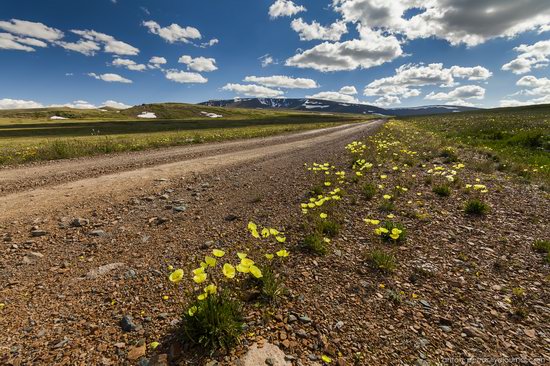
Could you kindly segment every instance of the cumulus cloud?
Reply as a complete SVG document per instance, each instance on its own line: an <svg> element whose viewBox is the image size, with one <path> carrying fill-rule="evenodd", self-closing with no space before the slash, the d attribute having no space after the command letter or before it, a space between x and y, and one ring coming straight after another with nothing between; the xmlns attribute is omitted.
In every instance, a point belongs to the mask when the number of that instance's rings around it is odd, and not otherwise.
<svg viewBox="0 0 550 366"><path fill-rule="evenodd" d="M16 50L28 52L32 52L36 50L29 45L22 41L23 39L8 33L0 33L0 49L12 50Z"/></svg>
<svg viewBox="0 0 550 366"><path fill-rule="evenodd" d="M311 95L306 96L306 98L317 99L327 100L336 102L347 103L359 104L360 102L359 100L351 95L339 92L333 91L324 91L326 92L321 92Z"/></svg>
<svg viewBox="0 0 550 366"><path fill-rule="evenodd" d="M132 106L119 102L112 100L108 100L103 103L102 102L102 106L118 109L127 109L132 107Z"/></svg>
<svg viewBox="0 0 550 366"><path fill-rule="evenodd" d="M251 84L247 85L241 84L230 83L221 88L222 90L235 92L236 94L251 97L263 97L267 98L278 97L284 95L284 92L279 90L274 89L263 86Z"/></svg>
<svg viewBox="0 0 550 366"><path fill-rule="evenodd" d="M358 94L357 89L356 90L355 86L345 86L340 89L339 93L344 94L350 95L354 95Z"/></svg>
<svg viewBox="0 0 550 366"><path fill-rule="evenodd" d="M207 83L208 79L203 77L200 73L188 72L176 70L168 70L165 74L166 79L179 83Z"/></svg>
<svg viewBox="0 0 550 366"><path fill-rule="evenodd" d="M338 41L340 40L342 36L348 32L346 22L338 21L326 27L315 21L311 23L306 22L301 18L292 20L291 24L291 28L299 34L300 40L305 41L317 40Z"/></svg>
<svg viewBox="0 0 550 366"><path fill-rule="evenodd" d="M97 108L95 105L84 100L76 100L71 103L59 104L54 104L47 106L50 107L54 108L58 108L65 107L63 108L84 109L93 109Z"/></svg>
<svg viewBox="0 0 550 366"><path fill-rule="evenodd" d="M179 58L178 62L187 65L188 69L199 72L209 72L217 70L216 61L214 58L210 58L200 57L194 58L188 55L184 55Z"/></svg>
<svg viewBox="0 0 550 366"><path fill-rule="evenodd" d="M375 80L370 83L364 88L364 96L374 96L387 97L381 100L381 103L386 103L392 100L397 101L393 98L386 98L389 96L394 96L398 98L407 98L419 96L421 92L420 88L427 86L451 87L457 84L455 78L476 81L486 80L492 76L492 73L487 69L481 66L469 67L453 66L449 68L445 68L442 63L434 63L430 64L406 64L401 66L395 70L395 75ZM439 96L443 96L442 92Z"/></svg>
<svg viewBox="0 0 550 366"><path fill-rule="evenodd" d="M306 11L306 7L297 5L293 1L289 0L277 0L269 7L269 14L272 19L279 18L277 17L291 16L295 15L301 12Z"/></svg>
<svg viewBox="0 0 550 366"><path fill-rule="evenodd" d="M23 100L4 98L5 99L0 99L0 109L18 109L39 108L43 108L44 106L40 103L34 101L28 100Z"/></svg>
<svg viewBox="0 0 550 366"><path fill-rule="evenodd" d="M0 21L0 29L1 29L15 35L50 41L54 41L60 39L64 36L63 32L57 29L49 27L43 24L43 23L27 21L16 19L12 19L9 21Z"/></svg>
<svg viewBox="0 0 550 366"><path fill-rule="evenodd" d="M380 107L385 107L393 105L401 104L401 100L397 96L389 95L385 95L375 100L373 104Z"/></svg>
<svg viewBox="0 0 550 366"><path fill-rule="evenodd" d="M162 65L165 65L167 62L166 58L157 56L155 56L151 58L148 63L148 67L151 69L158 69L162 68Z"/></svg>
<svg viewBox="0 0 550 366"><path fill-rule="evenodd" d="M276 64L277 63L274 59L270 54L266 54L258 58L259 61L260 59L261 65L264 68L272 64Z"/></svg>
<svg viewBox="0 0 550 366"><path fill-rule="evenodd" d="M547 0L527 0L523 1L511 0L414 0L392 1L368 0L333 0L333 5L336 11L340 13L345 21L361 24L368 27L379 29L395 34L400 34L411 40L413 39L434 37L447 40L453 45L464 44L468 46L474 46L485 42L490 39L502 37L513 37L523 32L544 27L549 24L550 4ZM402 16L410 9L422 9L419 13L407 19Z"/></svg>
<svg viewBox="0 0 550 366"><path fill-rule="evenodd" d="M433 92L425 96L425 99L432 100L452 100L477 99L483 99L485 95L485 88L475 85L466 85L464 86L460 86L449 92L441 92L437 93Z"/></svg>
<svg viewBox="0 0 550 366"><path fill-rule="evenodd" d="M529 72L534 68L539 68L548 66L550 54L550 40L544 40L531 45L523 44L513 49L520 54L513 60L503 65L502 70L510 71L516 74L523 74Z"/></svg>
<svg viewBox="0 0 550 366"><path fill-rule="evenodd" d="M155 34L159 36L165 40L170 43L182 42L183 43L189 43L193 40L203 38L199 30L193 27L188 26L186 27L182 27L174 23L166 27L162 27L156 22L151 20L141 23L148 28L150 33Z"/></svg>
<svg viewBox="0 0 550 366"><path fill-rule="evenodd" d="M392 35L383 35L381 32L359 27L360 38L342 42L324 42L312 48L297 54L286 60L286 65L302 68L310 68L324 72L354 70L359 68L365 69L380 65L396 58L403 54L400 43L396 37Z"/></svg>
<svg viewBox="0 0 550 366"><path fill-rule="evenodd" d="M100 45L94 41L82 39L76 42L64 42L60 41L55 43L65 49L76 52L80 53L87 56L92 56L96 54L96 52L100 51L101 49Z"/></svg>
<svg viewBox="0 0 550 366"><path fill-rule="evenodd" d="M132 80L127 79L117 74L111 73L99 74L99 75L95 73L88 73L88 76L92 77L96 79L101 80L108 82L128 83L132 83Z"/></svg>
<svg viewBox="0 0 550 366"><path fill-rule="evenodd" d="M276 87L292 89L306 89L319 88L318 84L314 80L306 78L295 78L287 76L281 75L274 75L272 76L263 77L253 76L247 76L243 81L261 85L269 87Z"/></svg>
<svg viewBox="0 0 550 366"><path fill-rule="evenodd" d="M71 32L82 37L83 40L89 41L88 43L89 47L93 47L91 41L97 45L102 45L104 52L124 56L130 56L139 54L139 49L127 43L120 41L109 35L93 30L71 30ZM73 49L76 47L74 43L70 44L74 48L68 47L66 42L58 42L59 45L67 49L72 50L86 54L86 53ZM81 44L85 48L83 42L85 41L80 41L76 43L76 45Z"/></svg>
<svg viewBox="0 0 550 366"><path fill-rule="evenodd" d="M219 40L216 38L214 38L207 42L201 43L199 47L201 48L205 48L213 46L219 43Z"/></svg>
<svg viewBox="0 0 550 366"><path fill-rule="evenodd" d="M146 69L146 65L142 64L138 64L134 61L129 59L115 58L112 63L113 66L122 67L129 69L127 70L138 71L143 71Z"/></svg>

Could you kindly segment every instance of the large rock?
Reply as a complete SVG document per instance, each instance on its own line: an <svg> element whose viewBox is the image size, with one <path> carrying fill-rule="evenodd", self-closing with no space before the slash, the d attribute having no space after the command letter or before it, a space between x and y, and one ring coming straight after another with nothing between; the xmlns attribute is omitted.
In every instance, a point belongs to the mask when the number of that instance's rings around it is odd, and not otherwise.
<svg viewBox="0 0 550 366"><path fill-rule="evenodd" d="M244 356L240 360L242 366L252 366L267 365L269 364L275 366L291 366L291 363L285 360L285 353L281 349L274 345L269 343L265 343L260 349L257 344L252 345L252 346Z"/></svg>

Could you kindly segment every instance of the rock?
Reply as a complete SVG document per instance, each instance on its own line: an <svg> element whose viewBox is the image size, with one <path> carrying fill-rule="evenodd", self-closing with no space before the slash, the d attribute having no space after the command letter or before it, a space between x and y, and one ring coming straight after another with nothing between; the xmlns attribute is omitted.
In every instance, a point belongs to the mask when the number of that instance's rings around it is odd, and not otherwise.
<svg viewBox="0 0 550 366"><path fill-rule="evenodd" d="M118 263L112 263L101 266L88 272L85 276L86 279L95 279L107 274L111 271L124 266L126 264L124 263L116 262Z"/></svg>
<svg viewBox="0 0 550 366"><path fill-rule="evenodd" d="M233 221L237 220L239 217L233 214L231 214L227 215L224 219L226 221L232 222Z"/></svg>
<svg viewBox="0 0 550 366"><path fill-rule="evenodd" d="M144 343L143 345L134 347L131 347L128 352L128 356L127 356L129 360L136 360L145 355L146 351L146 346Z"/></svg>
<svg viewBox="0 0 550 366"><path fill-rule="evenodd" d="M125 278L127 279L131 279L136 277L137 275L136 271L133 269L129 269L124 275Z"/></svg>
<svg viewBox="0 0 550 366"><path fill-rule="evenodd" d="M530 338L536 338L536 333L534 329L524 329L524 333Z"/></svg>
<svg viewBox="0 0 550 366"><path fill-rule="evenodd" d="M168 200L169 198L170 197L166 194L164 194L158 197L162 200Z"/></svg>
<svg viewBox="0 0 550 366"><path fill-rule="evenodd" d="M80 218L76 218L71 221L71 226L76 227L83 227L88 225L89 224L89 220L88 219Z"/></svg>
<svg viewBox="0 0 550 366"><path fill-rule="evenodd" d="M339 321L335 324L335 328L337 329L341 329L344 326L344 322L343 321Z"/></svg>
<svg viewBox="0 0 550 366"><path fill-rule="evenodd" d="M451 327L445 325L441 325L440 328L442 331L447 333L451 332Z"/></svg>
<svg viewBox="0 0 550 366"><path fill-rule="evenodd" d="M101 237L103 237L107 235L105 231L103 230L97 229L99 230L94 230L89 233L90 236Z"/></svg>
<svg viewBox="0 0 550 366"><path fill-rule="evenodd" d="M166 354L157 354L152 357L151 357L149 365L152 366L168 366L168 355Z"/></svg>
<svg viewBox="0 0 550 366"><path fill-rule="evenodd" d="M421 300L419 301L424 307L428 308L432 307L431 306L428 302L424 300Z"/></svg>
<svg viewBox="0 0 550 366"><path fill-rule="evenodd" d="M136 331L137 330L141 328L141 327L135 324L132 316L126 315L124 316L123 316L120 322L120 325L123 331L128 332Z"/></svg>
<svg viewBox="0 0 550 366"><path fill-rule="evenodd" d="M288 323L291 323L297 321L297 317L295 315L291 314L288 317Z"/></svg>
<svg viewBox="0 0 550 366"><path fill-rule="evenodd" d="M45 256L41 253L37 252L30 252L29 255L30 256L37 259L39 258L43 258Z"/></svg>
<svg viewBox="0 0 550 366"><path fill-rule="evenodd" d="M33 229L31 232L31 235L34 237L39 237L47 235L47 232L44 230L37 229Z"/></svg>
<svg viewBox="0 0 550 366"><path fill-rule="evenodd" d="M312 319L310 318L306 315L303 315L299 317L299 319L301 322L308 323L312 322Z"/></svg>
<svg viewBox="0 0 550 366"><path fill-rule="evenodd" d="M240 360L242 366L258 366L262 365L283 366L291 366L291 364L285 360L285 355L283 351L278 347L272 344L268 343L264 343L262 348L259 348L256 342Z"/></svg>
<svg viewBox="0 0 550 366"><path fill-rule="evenodd" d="M462 331L462 333L466 334L469 337L477 337L481 339L485 339L486 338L484 334L482 332L475 328L471 327L464 327Z"/></svg>
<svg viewBox="0 0 550 366"><path fill-rule="evenodd" d="M188 208L184 205L179 205L181 206L177 206L173 207L173 210L176 212L185 212L187 209Z"/></svg>

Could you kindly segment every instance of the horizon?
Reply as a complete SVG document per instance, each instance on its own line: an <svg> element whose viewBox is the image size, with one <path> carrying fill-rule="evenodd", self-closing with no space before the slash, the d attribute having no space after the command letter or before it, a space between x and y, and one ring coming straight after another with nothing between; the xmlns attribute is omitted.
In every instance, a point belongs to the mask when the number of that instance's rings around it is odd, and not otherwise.
<svg viewBox="0 0 550 366"><path fill-rule="evenodd" d="M0 63L2 79L0 109L49 107L96 108L101 106L124 107L169 101L194 104L211 100L262 98L305 98L371 105L384 108L408 108L435 105L447 105L492 108L550 103L550 81L548 74L550 51L550 3L542 0L465 2L433 0L422 4L418 1L330 0L320 1L304 0L242 0L239 5L211 0L178 4L162 1L103 0L77 5L66 0L39 2L6 0L0 6Z"/></svg>

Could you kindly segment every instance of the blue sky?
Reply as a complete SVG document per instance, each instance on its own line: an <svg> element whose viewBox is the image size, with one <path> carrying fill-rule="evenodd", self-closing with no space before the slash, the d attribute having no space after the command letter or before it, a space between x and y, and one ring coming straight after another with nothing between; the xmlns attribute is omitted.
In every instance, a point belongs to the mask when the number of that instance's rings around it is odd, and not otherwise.
<svg viewBox="0 0 550 366"><path fill-rule="evenodd" d="M459 104L486 107L550 102L549 58L550 54L550 3L546 0L401 0L231 0L141 0L47 1L3 0L0 5L0 108L63 105L82 107L100 106L108 100L114 106L167 101L196 103L207 100L257 96L266 97L311 97L398 107L432 104Z"/></svg>

